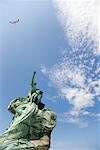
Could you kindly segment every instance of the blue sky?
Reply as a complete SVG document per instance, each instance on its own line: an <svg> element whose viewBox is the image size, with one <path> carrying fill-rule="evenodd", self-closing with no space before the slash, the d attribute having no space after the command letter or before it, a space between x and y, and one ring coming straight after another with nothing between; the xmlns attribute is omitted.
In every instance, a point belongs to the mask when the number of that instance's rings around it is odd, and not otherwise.
<svg viewBox="0 0 100 150"><path fill-rule="evenodd" d="M0 0L0 27L1 31L0 40L0 87L0 133L2 133L9 124L11 120L12 116L7 110L7 107L10 101L18 96L26 96L28 92L33 71L35 70L37 73L36 79L39 88L44 92L43 101L46 105L48 107L52 108L57 114L57 125L52 134L51 150L66 150L66 148L70 150L99 150L100 145L99 140L100 127L99 120L99 96L98 92L99 80L99 73L98 69L99 63L99 57L98 50L93 51L94 49L97 37L93 36L92 38L91 30L91 26L89 24L89 28L87 31L85 26L77 26L79 20L82 24L87 22L86 18L83 15L83 20L80 19L84 13L82 12L84 8L80 9L80 4L78 4L78 9L80 12L80 16L75 20L73 19L75 18L74 13L70 14L72 9L74 5L72 0L72 3L65 3L67 7L68 13L64 7L64 3L62 3L58 0L53 1L47 0L4 0ZM14 25L9 24L9 21L16 20L18 17L20 20L18 24ZM75 15L79 13L76 9L73 9ZM88 14L93 12L91 8ZM89 15L87 18L89 19Z"/></svg>

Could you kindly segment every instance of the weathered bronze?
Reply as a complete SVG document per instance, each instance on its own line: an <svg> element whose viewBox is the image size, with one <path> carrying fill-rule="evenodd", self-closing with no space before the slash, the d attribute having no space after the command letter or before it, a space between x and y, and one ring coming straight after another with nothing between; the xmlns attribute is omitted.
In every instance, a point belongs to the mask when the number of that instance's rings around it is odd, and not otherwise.
<svg viewBox="0 0 100 150"><path fill-rule="evenodd" d="M34 79L36 74L35 71L32 78L31 87L31 88L27 97L19 97L12 101L11 102L8 107L8 109L13 115L13 119L9 127L0 137L0 150L48 150L50 147L50 138L51 132L55 126L56 124L56 115L52 110L45 108L45 106L41 101L43 92L39 89L37 89L36 84Z"/></svg>

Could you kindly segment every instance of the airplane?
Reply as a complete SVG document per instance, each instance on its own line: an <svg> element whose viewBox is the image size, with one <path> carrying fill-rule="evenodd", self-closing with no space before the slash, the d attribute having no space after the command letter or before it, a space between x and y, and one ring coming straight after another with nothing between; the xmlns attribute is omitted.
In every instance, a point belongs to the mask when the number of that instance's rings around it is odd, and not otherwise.
<svg viewBox="0 0 100 150"><path fill-rule="evenodd" d="M18 19L14 21L9 21L10 24L17 24L19 21L19 19Z"/></svg>

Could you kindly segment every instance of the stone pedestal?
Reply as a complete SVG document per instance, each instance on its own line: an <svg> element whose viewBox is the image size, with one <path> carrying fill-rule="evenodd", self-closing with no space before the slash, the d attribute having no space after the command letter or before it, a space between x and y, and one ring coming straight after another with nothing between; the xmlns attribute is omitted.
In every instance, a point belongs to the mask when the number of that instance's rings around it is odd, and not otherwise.
<svg viewBox="0 0 100 150"><path fill-rule="evenodd" d="M49 150L50 144L50 137L46 135L44 135L40 140L36 140L30 141L34 144L32 145L36 145L34 146L39 150Z"/></svg>

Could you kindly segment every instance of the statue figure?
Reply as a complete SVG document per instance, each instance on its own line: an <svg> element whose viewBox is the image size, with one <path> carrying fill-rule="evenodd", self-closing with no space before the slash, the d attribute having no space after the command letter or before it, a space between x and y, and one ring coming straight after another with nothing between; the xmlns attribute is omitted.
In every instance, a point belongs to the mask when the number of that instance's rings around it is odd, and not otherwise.
<svg viewBox="0 0 100 150"><path fill-rule="evenodd" d="M31 88L27 97L19 97L12 101L11 102L8 107L8 110L13 114L13 118L11 123L9 127L0 137L0 150L49 150L50 146L50 136L52 131L56 124L56 115L52 110L45 108L45 106L41 101L43 92L39 89L37 89L35 81L35 73L36 75L35 71L32 78L31 87Z"/></svg>

